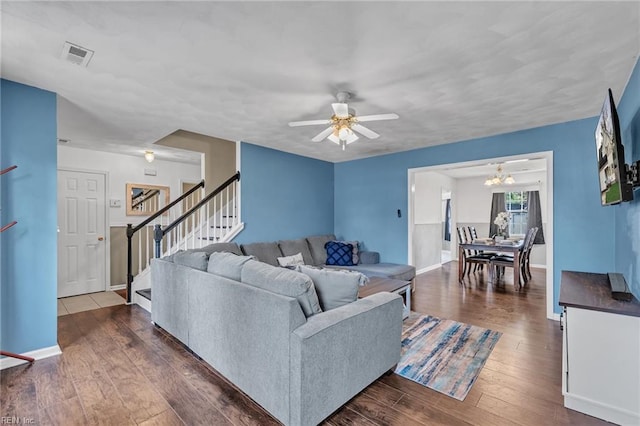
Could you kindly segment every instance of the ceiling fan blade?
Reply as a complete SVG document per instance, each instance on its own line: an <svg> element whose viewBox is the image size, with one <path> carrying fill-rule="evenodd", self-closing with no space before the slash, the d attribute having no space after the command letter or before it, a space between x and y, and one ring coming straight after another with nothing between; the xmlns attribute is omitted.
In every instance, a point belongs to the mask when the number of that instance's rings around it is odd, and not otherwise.
<svg viewBox="0 0 640 426"><path fill-rule="evenodd" d="M335 116L339 118L348 118L349 115L348 106L346 103L331 103L332 107L334 111Z"/></svg>
<svg viewBox="0 0 640 426"><path fill-rule="evenodd" d="M362 122L372 121L383 120L388 120L397 119L400 117L396 114L394 113L391 113L387 114L382 114L370 115L360 116L356 117L357 121Z"/></svg>
<svg viewBox="0 0 640 426"><path fill-rule="evenodd" d="M294 127L312 125L330 124L333 122L330 120L325 120L314 120L300 121L287 123L290 127Z"/></svg>
<svg viewBox="0 0 640 426"><path fill-rule="evenodd" d="M351 126L351 129L358 132L366 137L371 139L375 139L379 137L380 135L373 131L359 124L355 123Z"/></svg>
<svg viewBox="0 0 640 426"><path fill-rule="evenodd" d="M360 138L353 132L351 132L348 136L346 140L346 144L350 144L350 143L354 142Z"/></svg>
<svg viewBox="0 0 640 426"><path fill-rule="evenodd" d="M320 142L332 133L334 129L333 126L331 126L321 132L313 138L311 140L314 142Z"/></svg>

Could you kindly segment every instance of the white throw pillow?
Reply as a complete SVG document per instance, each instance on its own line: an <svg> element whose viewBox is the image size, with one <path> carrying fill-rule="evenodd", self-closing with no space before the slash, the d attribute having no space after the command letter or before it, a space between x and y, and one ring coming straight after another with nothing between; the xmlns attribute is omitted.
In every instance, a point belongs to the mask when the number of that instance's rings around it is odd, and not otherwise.
<svg viewBox="0 0 640 426"><path fill-rule="evenodd" d="M282 257L278 257L277 260L280 266L283 267L288 267L300 265L304 265L304 261L303 258L302 253L297 253L297 254L289 256Z"/></svg>

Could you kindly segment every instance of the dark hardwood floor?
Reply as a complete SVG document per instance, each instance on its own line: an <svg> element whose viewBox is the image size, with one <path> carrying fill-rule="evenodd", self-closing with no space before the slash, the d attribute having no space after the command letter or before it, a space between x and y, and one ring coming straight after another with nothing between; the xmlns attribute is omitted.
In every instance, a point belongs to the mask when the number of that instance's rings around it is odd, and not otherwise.
<svg viewBox="0 0 640 426"><path fill-rule="evenodd" d="M33 419L33 424L176 425L261 425L278 424L266 412L168 335L151 324L149 314L136 306L121 305L63 316L58 318L59 340L63 355L0 371L0 416ZM418 276L413 301L415 311L498 330L503 334L466 399L460 402L393 374L380 378L326 420L327 425L455 425L462 424L485 425L591 425L606 423L563 408L561 390L561 332L557 323L545 319L545 274L543 270L533 270L533 279L524 291L516 292L511 284L490 285L481 274L472 275L462 287L457 281L457 263L452 263L440 269ZM504 281L511 283L512 276L508 271Z"/></svg>

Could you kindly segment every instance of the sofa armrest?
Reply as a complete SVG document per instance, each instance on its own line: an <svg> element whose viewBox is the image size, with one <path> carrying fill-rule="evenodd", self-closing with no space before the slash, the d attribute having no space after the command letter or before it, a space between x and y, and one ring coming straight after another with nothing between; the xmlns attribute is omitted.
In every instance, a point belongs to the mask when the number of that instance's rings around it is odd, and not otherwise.
<svg viewBox="0 0 640 426"><path fill-rule="evenodd" d="M291 336L290 424L317 424L396 364L400 360L403 304L400 296L386 292L381 292L329 311L308 318L306 323L294 330Z"/></svg>
<svg viewBox="0 0 640 426"><path fill-rule="evenodd" d="M380 256L379 252L371 251L363 251L359 252L359 260L360 258L359 264L376 264L380 262Z"/></svg>
<svg viewBox="0 0 640 426"><path fill-rule="evenodd" d="M172 262L160 259L151 259L151 287L153 294L153 306L151 317L153 322L164 329L186 345L189 346L188 331L188 293L187 278L192 268L172 263Z"/></svg>

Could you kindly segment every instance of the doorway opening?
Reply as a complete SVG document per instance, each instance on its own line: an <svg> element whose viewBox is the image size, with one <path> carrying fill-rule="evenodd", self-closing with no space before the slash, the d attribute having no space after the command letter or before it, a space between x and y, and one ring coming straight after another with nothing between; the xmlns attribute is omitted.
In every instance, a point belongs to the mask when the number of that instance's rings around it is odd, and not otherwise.
<svg viewBox="0 0 640 426"><path fill-rule="evenodd" d="M531 254L531 267L546 268L546 314L549 319L558 319L553 310L554 291L553 274L553 153L549 151L471 161L408 169L408 260L420 273L440 267L450 257L450 261L458 261L456 228L460 226L476 228L479 238L489 238L492 195L498 192L508 193L513 192L538 191L539 195L545 244L535 245ZM450 218L448 222L450 237L448 255L445 241L446 195L449 195ZM488 181L499 173L504 174L502 181L497 184L488 185ZM425 232L427 226L437 225L437 232ZM509 174L515 182L508 184L504 179ZM434 219L433 204L437 205L437 218ZM521 219L521 215L513 214L514 220ZM436 250L439 256L428 256Z"/></svg>

